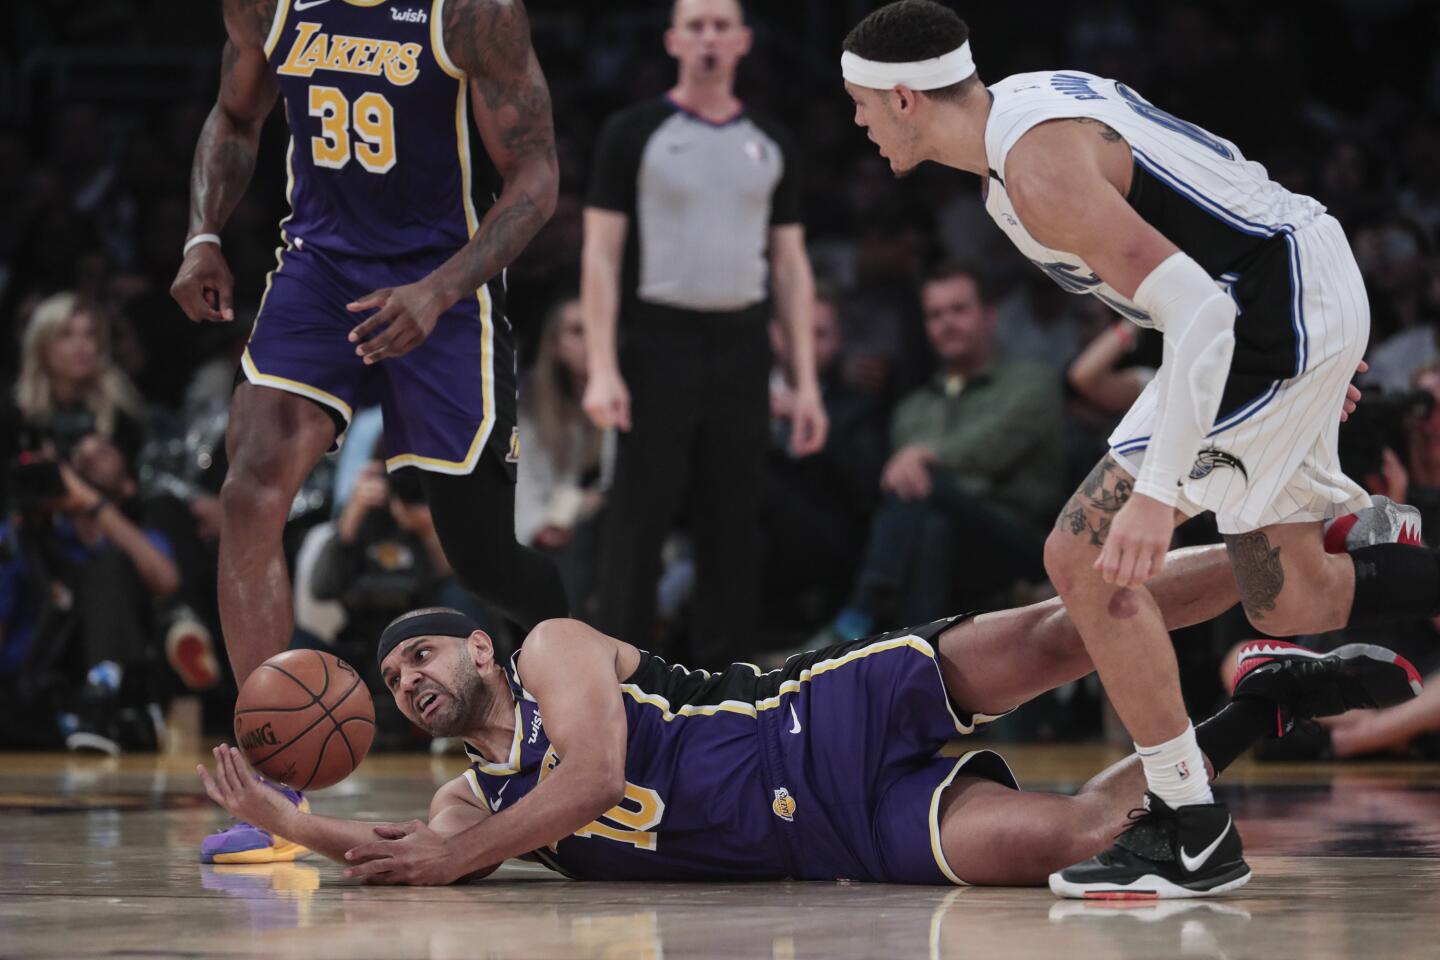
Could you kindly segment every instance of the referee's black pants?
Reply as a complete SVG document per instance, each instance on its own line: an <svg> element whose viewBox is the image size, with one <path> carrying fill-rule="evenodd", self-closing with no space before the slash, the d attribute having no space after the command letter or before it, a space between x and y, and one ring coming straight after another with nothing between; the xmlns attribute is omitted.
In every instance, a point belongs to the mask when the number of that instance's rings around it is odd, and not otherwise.
<svg viewBox="0 0 1440 960"><path fill-rule="evenodd" d="M763 484L769 420L768 380L772 359L767 333L768 303L731 313L705 313L643 305L626 321L620 351L621 370L630 391L632 430L620 435L614 479L610 492L596 598L598 627L645 649L656 649L656 591L663 543L680 514L687 515L695 547L697 578L691 645L683 660L696 668L722 666L750 640L758 603L758 516Z"/></svg>

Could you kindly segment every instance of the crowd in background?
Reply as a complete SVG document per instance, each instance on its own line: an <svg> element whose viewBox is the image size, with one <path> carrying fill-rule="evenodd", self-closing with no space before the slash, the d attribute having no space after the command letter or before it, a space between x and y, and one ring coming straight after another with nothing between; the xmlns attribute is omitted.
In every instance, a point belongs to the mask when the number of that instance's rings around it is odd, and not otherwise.
<svg viewBox="0 0 1440 960"><path fill-rule="evenodd" d="M139 746L157 737L159 706L180 690L214 691L228 710L215 595L215 554L226 407L237 360L273 261L284 204L284 118L270 117L252 187L225 230L225 253L237 279L235 324L190 325L167 294L185 237L190 156L213 95L222 35L218 4L175 0L71 0L7 4L0 16L0 498L0 717L41 703L57 723L0 723L0 740L53 741L87 733L102 702ZM1064 499L1104 451L1107 432L1159 360L1158 343L1117 322L1101 303L1066 294L1012 250L984 213L976 178L931 166L899 181L856 127L835 66L840 36L869 3L750 4L758 46L741 71L740 95L788 124L803 149L807 242L817 277L816 354L831 433L822 452L799 460L787 451L786 336L775 330L771 407L775 428L761 517L762 631L735 640L734 658L755 659L802 644L1046 595L1039 545ZM983 78L1063 66L1120 78L1166 109L1234 140L1286 187L1318 197L1344 224L1366 278L1372 314L1370 394L1341 437L1347 470L1374 492L1420 506L1429 532L1440 532L1440 7L1418 2L1144 4L1093 0L965 8ZM593 592L612 446L581 411L587 359L577 297L580 218L594 137L609 112L664 91L673 74L658 42L668 3L529 4L553 98L563 187L555 216L509 273L511 311L523 349L518 537L557 556L578 615ZM373 455L380 425L374 413L356 418L341 454L325 463L293 503L287 543L297 587L297 642L328 645L360 663L387 617L421 603L471 604L454 581L413 478L384 474ZM1218 658L1248 628L1237 616L1177 634L1187 697L1197 710L1219 695ZM625 640L680 651L695 569L683 531L666 545L658 636ZM1013 732L1047 737L1093 733L1099 713L1082 689L1036 706ZM1396 641L1420 662L1440 666L1429 624ZM1214 539L1203 519L1180 532L1186 543Z"/></svg>

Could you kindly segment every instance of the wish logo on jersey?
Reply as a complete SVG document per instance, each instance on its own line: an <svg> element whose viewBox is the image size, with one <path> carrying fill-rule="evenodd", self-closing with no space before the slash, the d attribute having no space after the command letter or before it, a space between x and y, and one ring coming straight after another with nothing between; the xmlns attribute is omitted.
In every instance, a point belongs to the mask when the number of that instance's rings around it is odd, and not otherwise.
<svg viewBox="0 0 1440 960"><path fill-rule="evenodd" d="M384 75L395 86L407 86L419 75L418 59L424 49L421 44L338 35L332 36L320 31L319 23L301 22L296 26L296 38L285 61L277 69L277 73L287 76L310 77L318 71L333 71L372 76Z"/></svg>

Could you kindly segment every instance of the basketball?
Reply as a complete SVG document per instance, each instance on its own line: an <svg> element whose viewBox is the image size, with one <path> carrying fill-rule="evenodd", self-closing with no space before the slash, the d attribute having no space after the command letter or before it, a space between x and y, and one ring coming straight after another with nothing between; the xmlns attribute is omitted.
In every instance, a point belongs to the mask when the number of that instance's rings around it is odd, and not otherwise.
<svg viewBox="0 0 1440 960"><path fill-rule="evenodd" d="M375 731L375 714L370 692L354 667L328 653L306 649L286 651L266 661L250 675L239 692L234 719L236 741L253 767L264 776L298 790L319 789L338 783L354 770L367 754Z"/></svg>

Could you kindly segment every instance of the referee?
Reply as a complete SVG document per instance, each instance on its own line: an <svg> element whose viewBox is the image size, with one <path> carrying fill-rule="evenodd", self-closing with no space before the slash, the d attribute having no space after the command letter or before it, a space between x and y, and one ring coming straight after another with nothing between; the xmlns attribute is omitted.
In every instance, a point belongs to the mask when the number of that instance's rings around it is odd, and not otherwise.
<svg viewBox="0 0 1440 960"><path fill-rule="evenodd" d="M599 137L584 217L582 299L590 367L583 408L600 428L620 430L597 593L596 626L639 645L653 644L660 551L675 519L686 515L695 545L698 579L689 663L721 665L753 627L758 595L756 529L768 436L770 351L766 328L773 309L791 337L796 398L790 445L797 456L820 450L827 426L816 378L812 326L814 280L806 253L800 207L800 175L789 139L778 127L749 111L734 95L735 70L753 41L737 0L676 0L665 48L679 64L679 82L663 98L638 104L610 118Z"/></svg>

